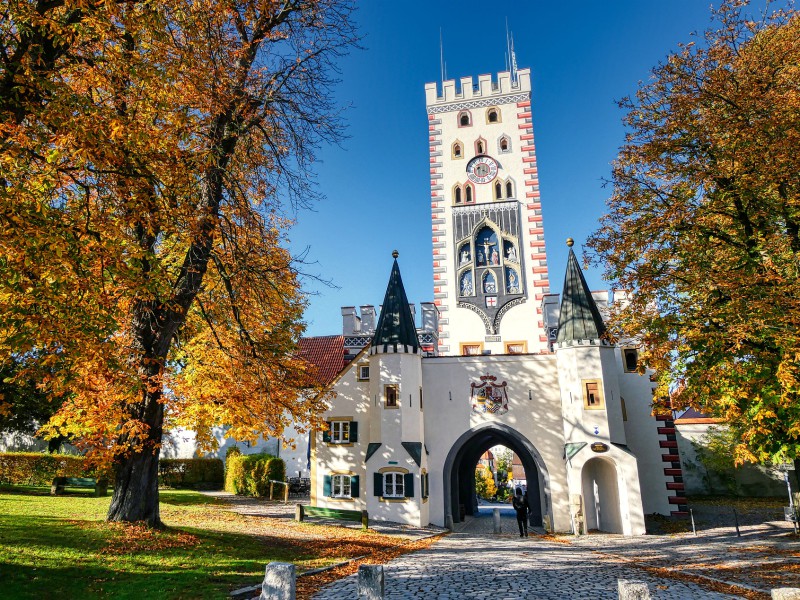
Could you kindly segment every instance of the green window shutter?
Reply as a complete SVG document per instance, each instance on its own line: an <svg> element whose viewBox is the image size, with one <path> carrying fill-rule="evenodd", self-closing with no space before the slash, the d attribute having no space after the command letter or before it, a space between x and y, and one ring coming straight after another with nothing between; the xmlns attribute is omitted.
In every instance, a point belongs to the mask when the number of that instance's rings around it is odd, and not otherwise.
<svg viewBox="0 0 800 600"><path fill-rule="evenodd" d="M330 443L331 441L330 422L325 424L329 427L327 429L323 430L322 437L322 441L325 443Z"/></svg>
<svg viewBox="0 0 800 600"><path fill-rule="evenodd" d="M379 473L374 473L374 496L379 496L377 497L383 496L384 491L383 488L383 474Z"/></svg>
<svg viewBox="0 0 800 600"><path fill-rule="evenodd" d="M358 422L354 421L350 423L349 436L349 442L353 443L357 443L358 431Z"/></svg>
<svg viewBox="0 0 800 600"><path fill-rule="evenodd" d="M325 475L324 477L323 492L324 497L330 497L332 492L332 484L330 475Z"/></svg>
<svg viewBox="0 0 800 600"><path fill-rule="evenodd" d="M360 496L360 492L359 485L360 481L359 476L355 475L351 477L351 498L357 498Z"/></svg>
<svg viewBox="0 0 800 600"><path fill-rule="evenodd" d="M411 472L404 475L404 493L405 497L410 498L414 497L414 476Z"/></svg>

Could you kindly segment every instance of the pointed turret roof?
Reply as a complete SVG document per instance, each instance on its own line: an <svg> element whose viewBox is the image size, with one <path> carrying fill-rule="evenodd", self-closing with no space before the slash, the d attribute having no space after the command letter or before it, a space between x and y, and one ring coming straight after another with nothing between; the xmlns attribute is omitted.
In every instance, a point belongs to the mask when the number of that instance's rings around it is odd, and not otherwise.
<svg viewBox="0 0 800 600"><path fill-rule="evenodd" d="M413 315L411 311L403 285L397 260L399 254L395 250L392 255L395 259L393 264L387 289L376 330L372 340L371 352L404 352L419 353L420 346Z"/></svg>
<svg viewBox="0 0 800 600"><path fill-rule="evenodd" d="M600 340L606 330L601 315L589 289L579 264L572 248L574 242L570 237L567 241L569 253L559 315L557 341L559 343L586 340Z"/></svg>

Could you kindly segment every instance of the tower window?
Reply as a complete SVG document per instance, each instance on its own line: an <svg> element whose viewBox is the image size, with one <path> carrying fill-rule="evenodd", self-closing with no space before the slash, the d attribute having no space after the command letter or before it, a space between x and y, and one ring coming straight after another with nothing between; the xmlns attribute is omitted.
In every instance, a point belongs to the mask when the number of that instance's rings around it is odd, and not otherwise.
<svg viewBox="0 0 800 600"><path fill-rule="evenodd" d="M508 181L507 183L506 181L506 197L509 198L513 198L514 195L513 190L513 186L512 182Z"/></svg>
<svg viewBox="0 0 800 600"><path fill-rule="evenodd" d="M498 181L495 185L495 198L497 199L501 199L502 197L502 187L501 185Z"/></svg>
<svg viewBox="0 0 800 600"><path fill-rule="evenodd" d="M471 121L470 114L467 110L463 112L459 113L458 120L459 126L463 127L471 125Z"/></svg>
<svg viewBox="0 0 800 600"><path fill-rule="evenodd" d="M506 136L502 136L499 141L498 144L499 151L503 153L509 152L511 150L511 146L510 139Z"/></svg>
<svg viewBox="0 0 800 600"><path fill-rule="evenodd" d="M398 386L394 385L386 385L384 389L385 408L398 408L399 396L399 391Z"/></svg>
<svg viewBox="0 0 800 600"><path fill-rule="evenodd" d="M452 153L454 158L461 158L462 156L462 149L460 144L456 143L453 146L453 148Z"/></svg>
<svg viewBox="0 0 800 600"><path fill-rule="evenodd" d="M489 107L486 112L486 119L487 123L497 123L501 121L500 116L500 112L498 108L494 107Z"/></svg>
<svg viewBox="0 0 800 600"><path fill-rule="evenodd" d="M478 142L477 145L477 153L479 154L483 154L484 152L484 146L482 142Z"/></svg>
<svg viewBox="0 0 800 600"><path fill-rule="evenodd" d="M483 344L479 343L462 343L461 346L461 354L467 356L472 356L481 355L483 350Z"/></svg>
<svg viewBox="0 0 800 600"><path fill-rule="evenodd" d="M601 385L599 380L583 380L584 408L592 410L603 409L604 407Z"/></svg>
<svg viewBox="0 0 800 600"><path fill-rule="evenodd" d="M637 371L638 367L638 352L636 348L624 348L623 351L623 355L624 371L632 373Z"/></svg>
<svg viewBox="0 0 800 600"><path fill-rule="evenodd" d="M496 123L498 120L497 112L493 110L491 112L490 110L488 117L488 121L491 123Z"/></svg>
<svg viewBox="0 0 800 600"><path fill-rule="evenodd" d="M472 187L471 185L467 185L466 184L465 189L466 202L469 203L473 202L473 194Z"/></svg>
<svg viewBox="0 0 800 600"><path fill-rule="evenodd" d="M454 202L459 205L462 201L462 197L461 188L457 186L454 190Z"/></svg>

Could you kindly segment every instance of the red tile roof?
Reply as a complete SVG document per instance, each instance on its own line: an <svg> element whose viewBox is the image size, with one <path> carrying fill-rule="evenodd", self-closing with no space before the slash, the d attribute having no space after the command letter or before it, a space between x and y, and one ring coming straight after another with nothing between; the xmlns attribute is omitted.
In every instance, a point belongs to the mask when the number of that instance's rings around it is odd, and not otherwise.
<svg viewBox="0 0 800 600"><path fill-rule="evenodd" d="M300 353L303 358L317 366L320 384L329 385L345 366L344 351L344 338L340 335L301 338L299 342Z"/></svg>
<svg viewBox="0 0 800 600"><path fill-rule="evenodd" d="M675 419L675 422L679 424L690 424L721 423L722 419L715 418L691 408L689 408L680 416Z"/></svg>

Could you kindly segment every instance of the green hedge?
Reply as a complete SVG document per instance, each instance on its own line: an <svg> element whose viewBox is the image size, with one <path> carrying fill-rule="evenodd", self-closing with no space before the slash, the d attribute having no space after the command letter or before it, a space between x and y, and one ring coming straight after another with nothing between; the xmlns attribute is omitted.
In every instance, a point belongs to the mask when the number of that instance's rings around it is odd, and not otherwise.
<svg viewBox="0 0 800 600"><path fill-rule="evenodd" d="M33 452L11 452L9 453L0 453L0 483L7 484L43 486L50 486L55 477L90 477L94 474L85 472L84 457L80 456L57 454L49 454Z"/></svg>
<svg viewBox="0 0 800 600"><path fill-rule="evenodd" d="M283 460L268 454L260 454L242 455L235 451L227 453L226 460L225 490L236 494L260 497L267 496L269 492L269 480L285 481L285 464ZM282 489L277 491L282 493Z"/></svg>
<svg viewBox="0 0 800 600"><path fill-rule="evenodd" d="M222 489L224 482L224 466L221 459L213 458L169 459L162 458L159 462L159 485L164 487L216 490Z"/></svg>

